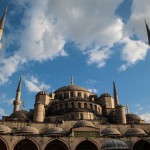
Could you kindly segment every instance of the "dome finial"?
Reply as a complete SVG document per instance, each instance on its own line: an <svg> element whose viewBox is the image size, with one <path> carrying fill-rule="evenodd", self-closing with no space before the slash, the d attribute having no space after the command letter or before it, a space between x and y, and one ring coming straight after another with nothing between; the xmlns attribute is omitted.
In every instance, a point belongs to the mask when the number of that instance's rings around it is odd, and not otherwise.
<svg viewBox="0 0 150 150"><path fill-rule="evenodd" d="M126 114L130 114L128 106L128 104L126 104Z"/></svg>
<svg viewBox="0 0 150 150"><path fill-rule="evenodd" d="M22 110L25 110L25 105L26 101L24 100L23 99L22 106Z"/></svg>
<svg viewBox="0 0 150 150"><path fill-rule="evenodd" d="M71 81L70 85L74 85L74 79L72 74L71 76Z"/></svg>

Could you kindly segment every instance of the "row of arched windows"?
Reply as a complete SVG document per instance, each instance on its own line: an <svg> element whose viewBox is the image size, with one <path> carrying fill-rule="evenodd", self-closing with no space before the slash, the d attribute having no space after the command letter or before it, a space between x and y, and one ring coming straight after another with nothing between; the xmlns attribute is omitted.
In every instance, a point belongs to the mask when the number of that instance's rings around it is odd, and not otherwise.
<svg viewBox="0 0 150 150"><path fill-rule="evenodd" d="M81 108L88 109L94 111L92 110L99 112L97 113L101 113L101 107L95 104L82 102L74 102L70 103L66 103L62 104L63 103L59 104L58 104L54 106L53 107L53 111L56 111L64 109L73 108L73 109L76 108Z"/></svg>
<svg viewBox="0 0 150 150"><path fill-rule="evenodd" d="M77 91L79 92L75 91L77 92L73 91L69 91L71 92L66 92L56 93L56 94L55 98L62 99L70 98L71 97L81 97L85 99L88 99L89 98L89 94L83 92Z"/></svg>

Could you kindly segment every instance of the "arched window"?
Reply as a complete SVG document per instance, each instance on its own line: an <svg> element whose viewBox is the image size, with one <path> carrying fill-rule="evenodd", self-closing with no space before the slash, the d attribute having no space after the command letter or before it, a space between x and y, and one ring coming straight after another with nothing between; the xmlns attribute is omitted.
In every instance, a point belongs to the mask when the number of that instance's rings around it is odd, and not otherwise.
<svg viewBox="0 0 150 150"><path fill-rule="evenodd" d="M67 98L67 94L68 93L64 92L64 98Z"/></svg>
<svg viewBox="0 0 150 150"><path fill-rule="evenodd" d="M81 103L78 103L78 108L81 108Z"/></svg>
<svg viewBox="0 0 150 150"><path fill-rule="evenodd" d="M87 103L84 103L84 108L87 109Z"/></svg>
<svg viewBox="0 0 150 150"><path fill-rule="evenodd" d="M90 109L93 110L93 106L94 105L90 104Z"/></svg>
<svg viewBox="0 0 150 150"><path fill-rule="evenodd" d="M60 110L62 110L62 104L58 105L60 106Z"/></svg>
<svg viewBox="0 0 150 150"><path fill-rule="evenodd" d="M71 108L75 108L74 103L71 103Z"/></svg>
<svg viewBox="0 0 150 150"><path fill-rule="evenodd" d="M78 92L78 97L81 97L81 92Z"/></svg>
<svg viewBox="0 0 150 150"><path fill-rule="evenodd" d="M85 92L84 94L84 98L87 99L87 96Z"/></svg>
<svg viewBox="0 0 150 150"><path fill-rule="evenodd" d="M97 112L97 106L95 104L95 109Z"/></svg>
<svg viewBox="0 0 150 150"><path fill-rule="evenodd" d="M74 92L70 92L70 96L73 97L75 97L75 93Z"/></svg>
<svg viewBox="0 0 150 150"><path fill-rule="evenodd" d="M100 107L98 107L98 111L100 114Z"/></svg>
<svg viewBox="0 0 150 150"><path fill-rule="evenodd" d="M55 110L57 111L57 106L55 106Z"/></svg>
<svg viewBox="0 0 150 150"><path fill-rule="evenodd" d="M68 148L66 144L61 141L57 140L55 140L51 142L46 146L45 150L68 150Z"/></svg>
<svg viewBox="0 0 150 150"><path fill-rule="evenodd" d="M16 150L28 150L26 149L31 150L31 149L34 150L38 150L38 149L35 143L34 144L31 140L27 139L23 139L23 140L16 144L15 148L13 149Z"/></svg>
<svg viewBox="0 0 150 150"><path fill-rule="evenodd" d="M65 109L68 109L68 103L65 103Z"/></svg>
<svg viewBox="0 0 150 150"><path fill-rule="evenodd" d="M83 141L79 144L78 145L75 150L98 150L97 146L93 143L90 141L86 140L84 141Z"/></svg>
<svg viewBox="0 0 150 150"><path fill-rule="evenodd" d="M80 117L80 119L83 119L83 114L81 112Z"/></svg>
<svg viewBox="0 0 150 150"><path fill-rule="evenodd" d="M7 150L7 147L5 143L0 139L0 150Z"/></svg>

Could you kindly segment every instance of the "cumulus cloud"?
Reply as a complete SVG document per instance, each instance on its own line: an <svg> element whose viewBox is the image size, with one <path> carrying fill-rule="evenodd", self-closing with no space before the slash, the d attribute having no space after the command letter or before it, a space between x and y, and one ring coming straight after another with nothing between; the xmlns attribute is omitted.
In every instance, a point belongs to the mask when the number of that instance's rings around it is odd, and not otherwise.
<svg viewBox="0 0 150 150"><path fill-rule="evenodd" d="M149 3L149 0L135 0L137 1L133 1L132 4L131 14L130 19L129 19L127 24L126 24L124 29L125 33L131 37L132 36L135 34L137 34L135 35L142 39L146 39L144 40L147 41L147 38L145 25L144 21L146 18L149 25L150 23L150 22L148 18L150 18L150 11L148 3Z"/></svg>
<svg viewBox="0 0 150 150"><path fill-rule="evenodd" d="M89 51L88 50L89 57L88 62L87 60L88 64L93 64L94 63L98 65L96 66L100 68L105 66L105 61L109 58L112 53L109 48L104 48L100 50L98 48L94 48L96 49L93 49Z"/></svg>
<svg viewBox="0 0 150 150"><path fill-rule="evenodd" d="M126 64L124 64L118 69L121 71L125 71L128 67L137 63L138 61L143 60L144 60L148 51L148 47L149 49L148 45L143 42L139 40L133 40L128 37L124 37L120 42L121 43L124 45L122 50L121 55L122 60L126 62Z"/></svg>
<svg viewBox="0 0 150 150"><path fill-rule="evenodd" d="M44 88L46 90L50 88L50 85L46 85L45 83L41 82L40 83L38 77L31 75L33 76L30 76L29 80L26 76L25 83L25 84L29 92L38 92L42 90Z"/></svg>
<svg viewBox="0 0 150 150"><path fill-rule="evenodd" d="M37 0L36 2L27 0L21 0L23 1L16 0L16 12L14 10L10 13L13 18L17 12L22 13L22 17L20 21L20 28L16 30L12 30L12 27L8 25L9 29L12 31L11 35L7 35L7 38L10 43L17 43L17 47L13 56L3 59L6 60L11 60L17 56L20 57L18 61L14 62L14 66L11 67L12 71L6 75L8 71L7 67L1 61L1 65L4 69L1 73L1 77L2 83L7 82L9 78L17 69L23 57L27 62L31 60L42 61L50 59L51 60L59 56L66 56L68 55L64 48L65 44L70 41L74 42L82 51L86 51L88 49L94 49L86 53L89 59L88 63L92 64L93 63L97 64L98 68L104 66L105 62L110 56L110 52L102 50L100 51L96 51L97 47L100 47L99 50L103 47L106 46L111 48L122 36L123 22L115 15L115 11L118 6L123 0L114 0L109 1L101 0L103 1L95 0L94 2L90 0L85 1L65 0L59 1L53 0L49 1ZM97 52L100 58L99 59L94 56L94 52ZM11 38L14 34L17 39ZM22 9L23 7L22 11L17 11Z"/></svg>
<svg viewBox="0 0 150 150"><path fill-rule="evenodd" d="M88 0L84 1L68 0L63 0L59 1L53 0L39 0L35 1L25 0L17 0L13 3L16 5L16 9L10 12L12 19L19 13L19 22L18 26L13 28L11 23L7 25L8 29L12 31L6 36L10 45L5 48L9 48L15 45L14 53L10 56L5 55L0 63L2 70L0 73L0 79L2 84L8 81L8 78L19 68L20 64L24 64L26 62L35 61L39 61L52 60L57 57L69 56L67 52L64 48L68 42L72 42L76 44L79 48L87 57L87 64L96 64L100 68L105 66L107 60L112 56L112 52L111 48L117 43L125 45L121 51L121 59L127 63L121 65L120 70L126 70L130 66L137 63L139 61L145 59L147 52L147 47L144 43L139 40L135 41L130 38L136 33L138 33L139 37L146 37L145 27L143 28L142 20L145 14L148 18L150 13L147 4L147 0L142 1L142 6L141 4L140 6L141 0L133 1L132 12L130 19L127 24L123 24L122 20L116 15L116 10L123 0L112 0L108 1L104 0L94 0L96 1ZM11 62L10 71L9 70L6 61ZM133 26L135 30L133 32Z"/></svg>
<svg viewBox="0 0 150 150"><path fill-rule="evenodd" d="M97 89L93 88L94 89L88 89L89 91L95 94L97 93Z"/></svg>
<svg viewBox="0 0 150 150"><path fill-rule="evenodd" d="M0 93L1 100L0 103L5 103L9 105L12 105L15 98L7 98L7 95L4 93Z"/></svg>
<svg viewBox="0 0 150 150"><path fill-rule="evenodd" d="M150 113L148 113L144 114L140 115L140 116L146 123L150 123Z"/></svg>
<svg viewBox="0 0 150 150"><path fill-rule="evenodd" d="M23 64L25 61L26 60L22 58L18 55L14 55L8 58L5 58L0 61L0 84L2 84L8 81L8 79L13 73L17 71L21 64Z"/></svg>

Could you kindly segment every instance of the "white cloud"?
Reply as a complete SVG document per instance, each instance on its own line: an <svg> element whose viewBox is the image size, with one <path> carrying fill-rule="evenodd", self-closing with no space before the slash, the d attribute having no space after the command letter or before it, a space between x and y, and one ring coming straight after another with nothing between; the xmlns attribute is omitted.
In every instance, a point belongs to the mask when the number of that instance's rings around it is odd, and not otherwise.
<svg viewBox="0 0 150 150"><path fill-rule="evenodd" d="M16 0L14 4L16 4L16 9L10 13L12 18L16 15L14 14L22 13L23 15L20 21L19 28L12 29L12 25L8 25L8 27L11 31L6 37L11 44L7 47L13 46L13 44L17 44L17 48L12 56L3 58L3 61L0 62L0 66L2 66L3 70L0 74L0 79L2 84L8 81L8 78L17 70L19 65L25 62L36 61L40 61L51 60L57 57L64 56L68 56L68 55L64 48L67 42L74 42L87 57L87 64L96 64L100 68L105 66L106 62L111 56L112 52L111 49L115 43L126 44L121 52L121 57L126 63L121 66L119 70L126 70L130 66L136 63L141 60L145 59L147 52L147 46L143 42L139 41L134 41L130 39L135 33L135 31L138 33L139 37L146 37L146 34L142 19L143 19L144 15L149 18L150 11L147 6L148 0L143 0L141 6L141 0L133 1L132 12L131 17L126 26L122 21L115 13L117 8L124 0L112 0L108 1L104 0L94 0L96 1L88 0L85 1L65 0L58 1L54 0L39 0L35 1L25 0ZM9 73L6 63L4 64L5 60L11 61L16 57L20 58L11 63L11 68ZM133 32L133 26L135 29ZM24 60L22 63L22 58Z"/></svg>
<svg viewBox="0 0 150 150"><path fill-rule="evenodd" d="M97 93L97 89L93 88L94 89L88 89L89 91L95 94Z"/></svg>
<svg viewBox="0 0 150 150"><path fill-rule="evenodd" d="M120 42L121 43L124 45L122 50L121 55L122 60L126 62L126 64L124 64L118 69L121 71L125 71L128 67L137 63L138 61L143 60L144 60L148 51L148 47L149 49L148 45L143 42L139 40L132 40L128 37L124 37Z"/></svg>
<svg viewBox="0 0 150 150"><path fill-rule="evenodd" d="M132 4L131 15L129 20L128 21L127 25L125 27L125 31L124 29L126 35L132 36L136 33L137 36L142 39L146 39L144 40L147 41L147 38L145 25L144 21L146 18L149 25L150 23L150 22L148 18L150 18L150 11L149 7L148 3L149 5L149 0L134 0Z"/></svg>
<svg viewBox="0 0 150 150"><path fill-rule="evenodd" d="M28 90L28 91L33 92L38 92L42 90L44 88L46 90L50 88L50 85L46 85L46 84L42 82L41 84L38 79L38 78L32 75L29 79L25 79L25 84Z"/></svg>
<svg viewBox="0 0 150 150"><path fill-rule="evenodd" d="M6 36L9 42L13 45L13 41L20 48L16 50L14 55L9 58L4 58L4 60L10 60L17 56L19 57L19 60L11 63L11 72L6 75L5 71L8 72L8 69L4 69L4 71L0 73L0 78L3 83L7 82L9 77L16 71L21 62L23 57L27 62L31 60L42 61L50 59L51 60L59 56L67 56L67 53L64 49L65 44L69 41L73 41L80 49L84 51L88 49L94 44L95 49L87 53L89 57L88 63L96 63L100 67L104 66L105 62L109 57L110 52L104 50L100 51L96 50L96 47L105 47L103 46L112 47L122 36L123 24L121 20L115 15L115 11L118 6L123 0L113 0L109 1L101 0L103 1L95 0L94 2L90 0L83 1L67 0L63 0L59 1L53 0L49 1L37 0L36 2L27 0L18 0L13 4L16 4L16 9L9 13L14 17L17 12L23 13L22 19L20 20L21 24L19 29L12 30L12 26L8 25L11 34ZM100 58L97 58L94 54L95 51L97 52ZM1 62L3 68L7 68L6 63L5 65Z"/></svg>
<svg viewBox="0 0 150 150"><path fill-rule="evenodd" d="M135 103L135 107L136 107L138 112L137 113L142 110L143 110L143 106L142 108L141 104L137 103L136 105Z"/></svg>
<svg viewBox="0 0 150 150"><path fill-rule="evenodd" d="M147 123L150 123L150 113L146 113L139 116Z"/></svg>
<svg viewBox="0 0 150 150"><path fill-rule="evenodd" d="M0 60L0 68L1 66L0 71L0 84L2 84L8 81L8 79L13 73L17 71L21 64L23 64L25 61L26 60L22 58L18 55L14 55L8 58L4 58Z"/></svg>
<svg viewBox="0 0 150 150"><path fill-rule="evenodd" d="M4 93L0 93L1 100L0 103L7 103L8 105L12 105L15 98L7 98L7 95Z"/></svg>
<svg viewBox="0 0 150 150"><path fill-rule="evenodd" d="M109 48L100 49L100 51L98 48L94 48L96 49L93 49L89 51L88 52L89 56L89 60L87 61L89 65L90 64L96 63L98 65L96 66L100 68L105 66L105 61L109 58L112 53Z"/></svg>

